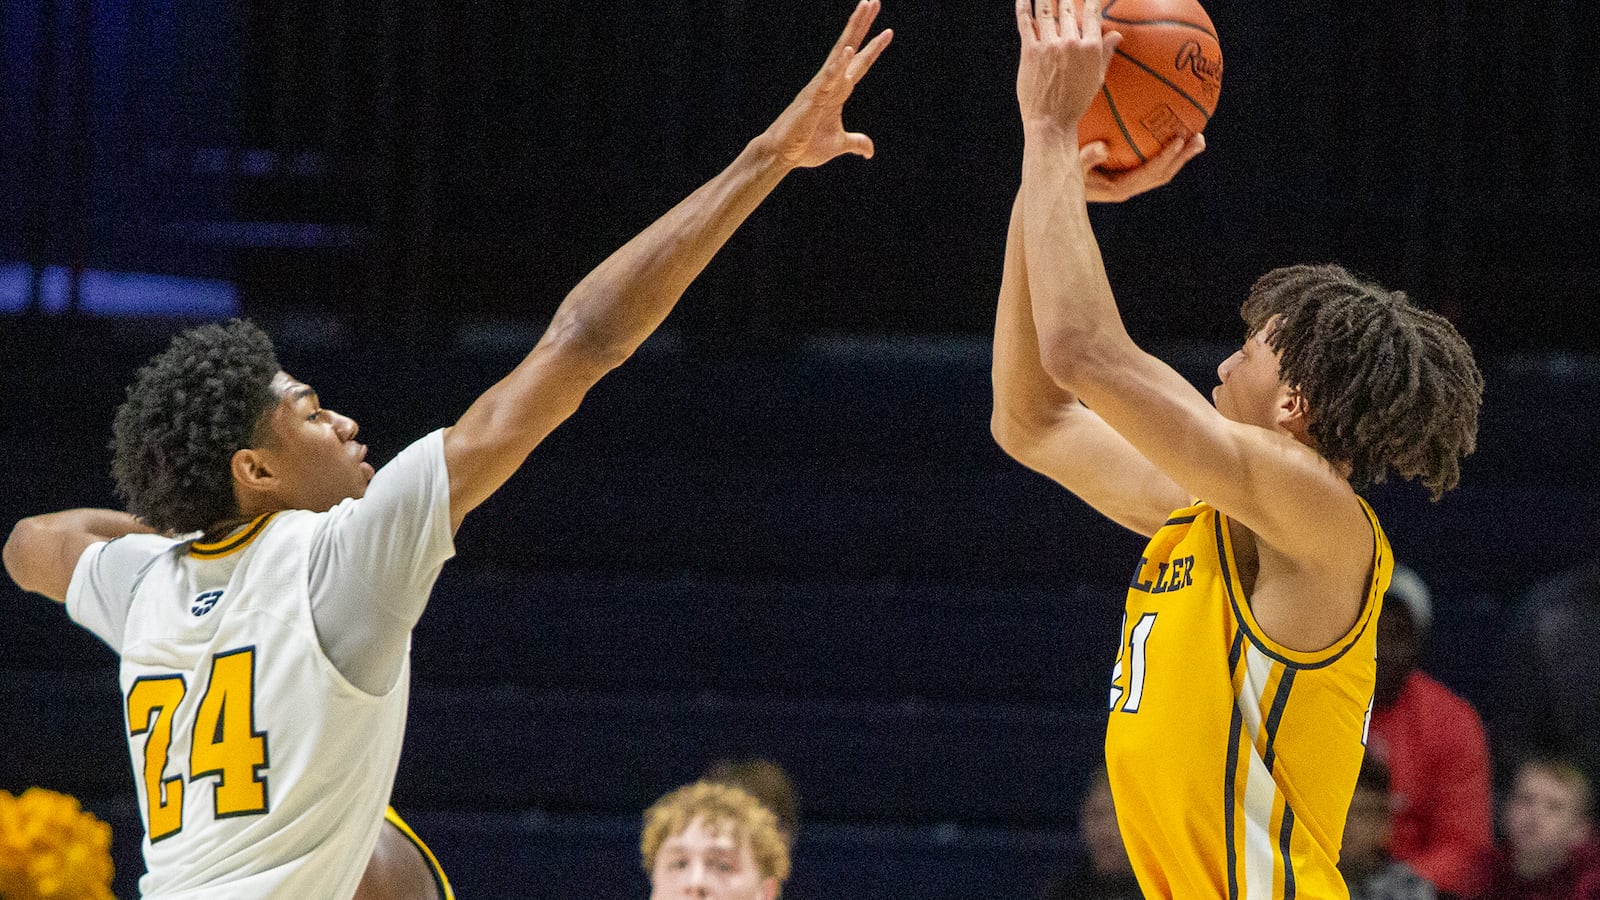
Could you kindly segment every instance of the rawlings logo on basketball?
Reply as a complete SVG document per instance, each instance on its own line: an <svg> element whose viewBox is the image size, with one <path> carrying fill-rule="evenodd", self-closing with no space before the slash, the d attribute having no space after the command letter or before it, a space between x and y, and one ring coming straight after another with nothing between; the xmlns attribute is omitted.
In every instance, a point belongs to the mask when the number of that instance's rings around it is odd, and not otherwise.
<svg viewBox="0 0 1600 900"><path fill-rule="evenodd" d="M1102 8L1102 20L1123 37L1107 67L1103 85L1079 123L1078 134L1080 145L1099 140L1107 144L1108 156L1099 168L1113 171L1131 169L1157 156L1165 145L1204 131L1217 104L1223 75L1223 52L1215 29L1200 0L1107 0Z"/></svg>
<svg viewBox="0 0 1600 900"><path fill-rule="evenodd" d="M1183 44L1178 51L1174 65L1180 71L1187 70L1204 82L1215 84L1221 81L1222 60L1207 58L1198 42L1190 41Z"/></svg>
<svg viewBox="0 0 1600 900"><path fill-rule="evenodd" d="M224 591L219 589L204 592L196 596L191 604L191 613L197 617L203 616L210 612L223 595Z"/></svg>

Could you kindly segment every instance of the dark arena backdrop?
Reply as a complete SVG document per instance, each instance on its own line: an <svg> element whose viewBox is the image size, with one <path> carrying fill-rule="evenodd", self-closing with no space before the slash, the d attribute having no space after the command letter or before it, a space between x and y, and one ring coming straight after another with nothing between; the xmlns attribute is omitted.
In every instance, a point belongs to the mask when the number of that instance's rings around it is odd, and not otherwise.
<svg viewBox="0 0 1600 900"><path fill-rule="evenodd" d="M880 21L898 36L846 109L846 124L875 138L878 154L792 175L734 238L666 324L465 528L414 639L415 687L394 802L437 850L462 897L638 899L649 892L635 850L642 807L720 757L769 756L795 777L803 821L789 897L1025 898L1072 854L1078 796L1098 751L1125 576L1140 544L999 452L989 437L988 336L1022 145L1014 102L1015 22L1006 0L888 0ZM844 0L646 0L630 5L394 0L5 0L0 23L0 523L67 505L111 505L108 422L133 369L195 320L247 314L275 334L286 366L360 423L378 462L454 416L527 351L572 283L732 158L811 76L849 10ZM1244 330L1235 310L1254 277L1275 264L1335 260L1368 273L1452 318L1478 349L1488 383L1480 442L1461 489L1436 505L1404 483L1371 492L1397 552L1432 585L1438 612L1424 664L1494 720L1501 639L1527 586L1594 553L1589 510L1600 486L1600 324L1597 320L1600 16L1578 2L1208 2L1227 61L1208 149L1166 189L1093 213L1112 281L1134 336L1205 388ZM54 605L0 585L0 789L40 785L73 794L114 826L118 896L135 896L139 832L112 655Z"/></svg>

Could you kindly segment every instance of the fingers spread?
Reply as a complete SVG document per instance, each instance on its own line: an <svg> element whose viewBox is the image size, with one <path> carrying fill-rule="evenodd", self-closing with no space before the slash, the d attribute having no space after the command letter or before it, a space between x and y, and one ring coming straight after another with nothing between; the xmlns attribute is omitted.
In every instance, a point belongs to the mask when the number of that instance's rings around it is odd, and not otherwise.
<svg viewBox="0 0 1600 900"><path fill-rule="evenodd" d="M1069 39L1073 39L1079 36L1080 29L1078 19L1079 9L1077 0L1055 0L1055 2L1065 2L1065 8L1057 7L1055 16L1056 30L1058 36Z"/></svg>
<svg viewBox="0 0 1600 900"><path fill-rule="evenodd" d="M1032 9L1032 0L1016 0L1015 9L1019 33L1026 43L1037 40L1039 36L1036 29Z"/></svg>
<svg viewBox="0 0 1600 900"><path fill-rule="evenodd" d="M1081 35L1088 40L1100 40L1102 35L1101 12L1102 5L1100 0L1082 0L1081 17Z"/></svg>
<svg viewBox="0 0 1600 900"><path fill-rule="evenodd" d="M850 93L851 86L846 79L848 68L856 53L852 46L846 45L832 53L812 83L813 90L812 99L818 106L841 105Z"/></svg>
<svg viewBox="0 0 1600 900"><path fill-rule="evenodd" d="M875 36L871 42L851 60L847 68L847 77L851 84L858 83L876 61L879 56L892 40L894 32L890 29L886 29Z"/></svg>
<svg viewBox="0 0 1600 900"><path fill-rule="evenodd" d="M1102 50L1103 62L1107 67L1111 59L1113 58L1122 38L1122 33L1115 31L1105 33L1102 37Z"/></svg>
<svg viewBox="0 0 1600 900"><path fill-rule="evenodd" d="M1061 12L1059 5L1059 0L1037 0L1037 5L1035 19L1035 26L1041 39L1048 40L1060 37L1062 33Z"/></svg>
<svg viewBox="0 0 1600 900"><path fill-rule="evenodd" d="M842 33L830 53L830 60L844 48L859 46L861 39L866 33L881 6L880 0L860 0L850 17Z"/></svg>
<svg viewBox="0 0 1600 900"><path fill-rule="evenodd" d="M845 133L844 139L845 152L853 153L869 160L874 155L875 149L873 142L867 135L860 133Z"/></svg>

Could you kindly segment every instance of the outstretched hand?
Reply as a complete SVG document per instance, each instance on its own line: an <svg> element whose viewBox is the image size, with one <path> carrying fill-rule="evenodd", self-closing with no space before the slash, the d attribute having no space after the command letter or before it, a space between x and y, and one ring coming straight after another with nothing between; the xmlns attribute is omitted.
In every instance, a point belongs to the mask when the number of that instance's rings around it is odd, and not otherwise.
<svg viewBox="0 0 1600 900"><path fill-rule="evenodd" d="M1135 168L1121 171L1109 171L1096 168L1109 157L1109 150L1105 142L1095 141L1080 147L1080 163L1083 171L1086 199L1090 202L1120 202L1170 182L1187 163L1205 149L1205 138L1197 133L1185 139L1181 138L1173 141L1163 148L1159 154Z"/></svg>
<svg viewBox="0 0 1600 900"><path fill-rule="evenodd" d="M1016 0L1015 11L1022 44L1017 83L1018 100L1024 124L1043 124L1075 128L1102 85L1110 61L1122 36L1117 32L1101 32L1101 0Z"/></svg>
<svg viewBox="0 0 1600 900"><path fill-rule="evenodd" d="M841 35L820 70L762 136L782 163L794 167L816 167L844 153L853 153L869 159L874 153L873 142L865 134L845 132L842 122L842 107L854 89L893 38L892 30L883 30L863 47L861 43L881 8L881 0L860 0Z"/></svg>

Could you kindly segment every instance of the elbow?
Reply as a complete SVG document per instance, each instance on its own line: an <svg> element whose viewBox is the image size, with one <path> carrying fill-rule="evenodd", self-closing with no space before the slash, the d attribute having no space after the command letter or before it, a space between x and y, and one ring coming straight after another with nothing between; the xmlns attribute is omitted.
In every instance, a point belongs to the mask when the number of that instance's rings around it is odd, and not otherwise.
<svg viewBox="0 0 1600 900"><path fill-rule="evenodd" d="M990 433L996 444L1009 456L1016 458L1023 443L1018 429L1010 415L1006 412L997 398L990 420Z"/></svg>
<svg viewBox="0 0 1600 900"><path fill-rule="evenodd" d="M1040 347L1040 360L1042 369L1055 385L1063 389L1077 392L1083 378L1084 361L1082 347L1080 343L1062 339Z"/></svg>
<svg viewBox="0 0 1600 900"><path fill-rule="evenodd" d="M1113 354L1105 343L1088 338L1068 337L1041 345L1040 361L1043 372L1060 388L1080 396L1092 393L1116 367L1112 359Z"/></svg>
<svg viewBox="0 0 1600 900"><path fill-rule="evenodd" d="M27 518L17 522L11 531L0 553L6 573L22 589L30 591L34 589L28 578L26 560L28 546L36 544L41 526L35 518Z"/></svg>
<svg viewBox="0 0 1600 900"><path fill-rule="evenodd" d="M1005 406L997 396L990 422L990 433L998 447L1008 456L1025 466L1032 468L1033 450L1040 444L1041 426Z"/></svg>
<svg viewBox="0 0 1600 900"><path fill-rule="evenodd" d="M552 322L542 342L546 349L569 361L579 369L587 373L591 382L596 382L607 373L620 366L630 358L636 347L614 335L599 323L568 315L559 315Z"/></svg>

